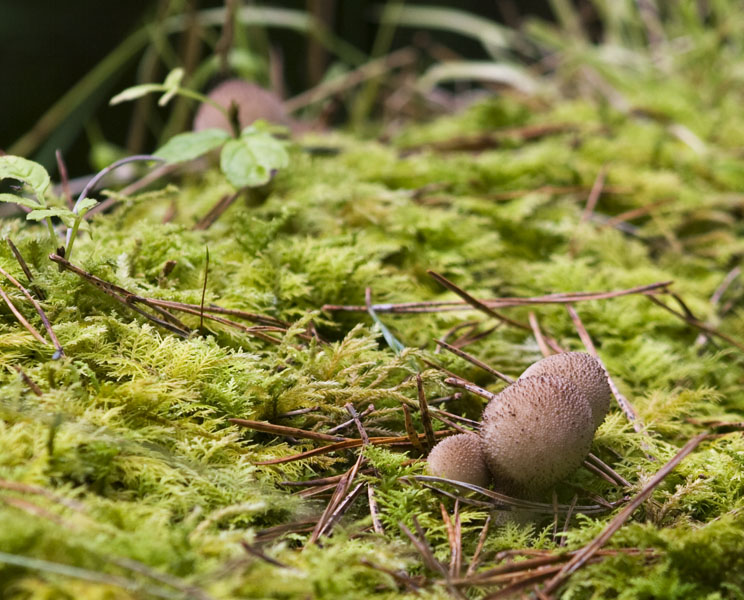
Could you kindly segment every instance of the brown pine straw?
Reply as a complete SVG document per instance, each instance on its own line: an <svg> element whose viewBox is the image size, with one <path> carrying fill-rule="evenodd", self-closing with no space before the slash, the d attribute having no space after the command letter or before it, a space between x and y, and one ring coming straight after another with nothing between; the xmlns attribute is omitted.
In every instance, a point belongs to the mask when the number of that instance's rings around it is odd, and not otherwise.
<svg viewBox="0 0 744 600"><path fill-rule="evenodd" d="M491 308L503 308L530 305L557 304L573 303L585 301L610 299L635 294L650 296L666 292L666 289L674 282L670 280L621 290L602 292L584 292L558 293L535 297L509 297L481 300L480 303ZM466 301L446 301L427 301L396 303L373 304L372 309L378 313L421 313L459 311L480 309ZM329 305L323 305L322 310L331 311L367 312L367 307L363 305Z"/></svg>
<svg viewBox="0 0 744 600"><path fill-rule="evenodd" d="M544 594L550 595L557 591L573 573L589 562L609 540L615 534L650 495L653 491L682 460L698 447L700 443L714 436L706 432L698 435L688 441L682 449L651 478L640 493L635 496L605 528L601 533L582 549L575 553L569 562L565 565L550 579L542 590Z"/></svg>
<svg viewBox="0 0 744 600"><path fill-rule="evenodd" d="M45 345L49 344L34 327L24 317L13 303L10 298L2 288L0 288L0 296L5 302L13 314L19 322L36 340Z"/></svg>
<svg viewBox="0 0 744 600"><path fill-rule="evenodd" d="M513 383L514 379L500 372L466 352L461 350L460 349L449 344L442 340L436 340L437 345L446 349L452 353L466 360L472 364L482 369L495 377L504 381L509 384Z"/></svg>

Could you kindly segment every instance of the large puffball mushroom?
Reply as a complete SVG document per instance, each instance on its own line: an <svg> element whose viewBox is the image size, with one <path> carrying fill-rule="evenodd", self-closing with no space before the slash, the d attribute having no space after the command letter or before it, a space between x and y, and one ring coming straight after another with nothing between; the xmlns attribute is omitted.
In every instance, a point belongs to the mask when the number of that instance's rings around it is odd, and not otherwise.
<svg viewBox="0 0 744 600"><path fill-rule="evenodd" d="M603 421L610 407L611 392L607 375L600 361L596 358L586 353L578 352L568 352L549 356L535 363L525 370L519 379L543 375L551 375L563 377L571 382L585 395L591 406L595 431Z"/></svg>
<svg viewBox="0 0 744 600"><path fill-rule="evenodd" d="M223 82L210 91L207 97L227 109L234 103L238 108L237 117L241 129L251 124L255 121L261 119L277 124L290 126L290 120L281 100L277 95L255 84L239 79L230 79ZM224 115L213 106L203 102L199 108L193 121L193 131L199 131L211 128L219 128L232 133L231 127Z"/></svg>
<svg viewBox="0 0 744 600"><path fill-rule="evenodd" d="M445 438L433 447L428 456L428 470L432 475L485 487L488 485L490 477L483 455L481 442L478 436L472 433L463 433Z"/></svg>
<svg viewBox="0 0 744 600"><path fill-rule="evenodd" d="M536 376L519 380L505 389L489 402L485 410L480 434L483 453L489 470L499 489L504 492L525 497L533 497L558 482L580 466L589 452L595 428L590 403L576 386L566 379L555 376Z"/></svg>

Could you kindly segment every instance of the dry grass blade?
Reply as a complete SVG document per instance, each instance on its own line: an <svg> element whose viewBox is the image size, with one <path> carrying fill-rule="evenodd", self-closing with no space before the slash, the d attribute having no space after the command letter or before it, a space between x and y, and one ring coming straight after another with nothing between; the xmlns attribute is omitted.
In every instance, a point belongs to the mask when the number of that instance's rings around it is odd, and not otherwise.
<svg viewBox="0 0 744 600"><path fill-rule="evenodd" d="M574 509L578 500L578 495L574 495L571 502L569 506L569 510L566 514L564 525L562 531L563 535L561 537L559 542L559 546L562 547L566 545L567 539L566 534L569 528Z"/></svg>
<svg viewBox="0 0 744 600"><path fill-rule="evenodd" d="M241 545L246 552L274 566L281 568L287 568L287 565L267 555L262 551L254 546L243 540L240 541Z"/></svg>
<svg viewBox="0 0 744 600"><path fill-rule="evenodd" d="M479 558L488 533L491 520L491 515L489 514L486 519L484 526L479 536L478 542L472 558L465 575L466 579L474 573L478 566Z"/></svg>
<svg viewBox="0 0 744 600"><path fill-rule="evenodd" d="M64 351L57 338L45 313L34 297L30 294L26 288L4 269L0 268L0 272L16 287L20 290L27 299L31 302L40 318L55 348L57 357L64 356Z"/></svg>
<svg viewBox="0 0 744 600"><path fill-rule="evenodd" d="M334 433L348 427L354 423L354 419L350 419L328 430L328 433ZM374 405L370 404L360 415L361 419L372 413L375 409Z"/></svg>
<svg viewBox="0 0 744 600"><path fill-rule="evenodd" d="M390 70L410 64L416 60L417 52L411 48L403 48L386 56L369 61L356 69L329 81L325 81L314 87L288 100L283 105L288 112L294 112L309 105L340 93L357 85L369 79L376 78Z"/></svg>
<svg viewBox="0 0 744 600"><path fill-rule="evenodd" d="M246 188L241 188L241 189L232 194L223 196L208 212L205 216L196 223L191 229L195 231L204 231L210 228L238 198L245 189Z"/></svg>
<svg viewBox="0 0 744 600"><path fill-rule="evenodd" d="M369 445L370 443L369 437L361 421L359 413L357 412L352 403L347 403L343 406L351 416L356 426L361 438L363 445Z"/></svg>
<svg viewBox="0 0 744 600"><path fill-rule="evenodd" d="M252 464L259 465L265 465L280 464L308 458L340 450L356 448L362 446L363 444L361 439L348 439L344 441L331 444L289 456L263 461L258 461ZM374 437L370 438L370 445L412 445L407 436L395 436L393 437ZM452 432L448 430L435 431L435 436L440 437L451 435ZM422 440L426 437L421 433L418 440Z"/></svg>
<svg viewBox="0 0 744 600"><path fill-rule="evenodd" d="M744 352L744 343L738 341L710 326L694 318L678 312L653 296L647 295L646 297L655 304L672 314L676 316L688 324L706 333L717 337L725 341L739 349L740 351Z"/></svg>
<svg viewBox="0 0 744 600"><path fill-rule="evenodd" d="M289 323L266 315L262 315L241 310L224 308L212 305L204 306L203 311L206 313L225 314L242 318L255 323L268 326L283 327L289 327ZM146 299L152 304L165 308L169 308L177 310L200 310L200 305L150 298Z"/></svg>
<svg viewBox="0 0 744 600"><path fill-rule="evenodd" d="M586 458L598 468L611 477L614 481L616 483L623 487L627 488L631 487L630 482L623 477L608 465L595 455L590 452Z"/></svg>
<svg viewBox="0 0 744 600"><path fill-rule="evenodd" d="M621 290L602 292L578 292L550 294L545 296L521 298L517 297L508 297L482 300L481 303L491 308L504 308L517 306L551 304L560 304L573 303L585 301L610 299L634 294L651 295L667 292L666 288L674 282L670 280ZM426 301L399 303L372 304L372 309L378 313L423 313L457 311L480 309L474 306L469 302L448 300L446 301ZM367 312L367 306L359 305L329 305L323 305L322 310L332 311Z"/></svg>
<svg viewBox="0 0 744 600"><path fill-rule="evenodd" d="M0 296L4 301L19 322L36 340L45 345L49 344L41 335L25 318L20 312L6 293L1 287L0 290Z"/></svg>
<svg viewBox="0 0 744 600"><path fill-rule="evenodd" d="M17 365L11 365L14 370L20 375L24 382L31 390L34 394L40 397L43 393L40 387Z"/></svg>
<svg viewBox="0 0 744 600"><path fill-rule="evenodd" d="M703 441L711 434L703 433L693 438L667 463L652 477L640 493L635 496L606 527L595 539L575 554L572 558L546 585L543 591L548 594L555 592L573 573L589 561L602 547L624 524L674 468Z"/></svg>
<svg viewBox="0 0 744 600"><path fill-rule="evenodd" d="M494 399L496 395L474 384L456 377L449 377L444 380L446 384L464 389L489 401Z"/></svg>
<svg viewBox="0 0 744 600"><path fill-rule="evenodd" d="M737 266L728 272L721 283L711 296L710 301L712 307L717 308L723 296L732 284L741 273L741 268ZM695 342L697 346L704 344L708 336L701 332ZM725 308L719 312L719 315L725 314L726 310Z"/></svg>
<svg viewBox="0 0 744 600"><path fill-rule="evenodd" d="M366 484L363 482L359 482L354 489L347 493L345 497L341 501L336 509L332 513L330 518L327 523L323 528L321 535L329 535L331 531L348 509L354 501L359 495L362 489Z"/></svg>
<svg viewBox="0 0 744 600"><path fill-rule="evenodd" d="M628 399L620 392L606 367L599 357L589 334L575 309L569 305L567 309L581 339L589 353L600 361L600 363L605 371L611 391L621 409L637 433L643 433L647 435L644 425L639 419L636 411Z"/></svg>
<svg viewBox="0 0 744 600"><path fill-rule="evenodd" d="M581 223L587 222L591 217L595 209L602 192L607 174L607 166L603 165L600 169L593 184L581 217Z"/></svg>
<svg viewBox="0 0 744 600"><path fill-rule="evenodd" d="M367 484L367 490L370 513L372 520L374 531L379 534L385 534L384 529L381 521L379 508L375 496L374 488L371 484Z"/></svg>
<svg viewBox="0 0 744 600"><path fill-rule="evenodd" d="M44 301L46 297L42 290L34 285L33 282L34 278L28 266L20 252L10 238L7 238L7 243L15 257L31 286L31 288L40 300Z"/></svg>
<svg viewBox="0 0 744 600"><path fill-rule="evenodd" d="M461 570L462 554L461 541L461 526L459 512L459 502L456 501L453 515L454 523L443 504L440 502L440 509L447 532L450 549L449 577L459 577Z"/></svg>
<svg viewBox="0 0 744 600"><path fill-rule="evenodd" d="M411 478L416 481L448 484L454 487L478 493L490 499L490 503L497 508L504 510L518 509L531 511L540 514L553 515L555 508L552 504L531 501L513 497L472 484L464 482L426 475L416 475ZM574 506L572 510L588 514L596 514L606 512L607 507L597 505ZM558 504L557 508L560 513L565 513L570 509L569 505ZM441 492L439 488L431 488ZM614 504L619 505L622 501Z"/></svg>
<svg viewBox="0 0 744 600"><path fill-rule="evenodd" d="M266 422L235 418L232 418L227 420L234 424L254 430L282 436L288 436L325 441L335 442L348 441L352 439L341 436L335 436L319 432L304 430L288 426L278 425Z"/></svg>
<svg viewBox="0 0 744 600"><path fill-rule="evenodd" d="M62 257L56 254L51 254L48 258L64 269L74 273L113 298L120 303L167 330L182 337L188 337L190 330L184 325L179 326L175 325L170 321L176 318L168 313L168 320L164 320L154 316L134 305L135 300L146 304L146 299L140 297L116 285L101 279L74 265ZM152 307L162 314L164 311L156 307Z"/></svg>
<svg viewBox="0 0 744 600"><path fill-rule="evenodd" d="M355 463L344 475L339 481L331 498L323 513L319 519L308 541L308 545L315 543L322 534L333 525L333 517L336 512L349 498L347 494L363 460L363 453L360 453Z"/></svg>
<svg viewBox="0 0 744 600"><path fill-rule="evenodd" d="M514 379L494 369L468 353L461 350L441 340L436 340L437 345L446 349L456 355L466 360L472 364L482 369L495 377L504 381L509 384L513 383Z"/></svg>
<svg viewBox="0 0 744 600"><path fill-rule="evenodd" d="M530 311L528 317L529 323L541 352L544 357L548 357L553 353L547 344L544 336L541 330L536 316L534 312Z"/></svg>
<svg viewBox="0 0 744 600"><path fill-rule="evenodd" d="M417 389L422 426L423 426L429 450L434 446L436 442L428 406L423 385L423 382L420 374L416 374L416 379Z"/></svg>
<svg viewBox="0 0 744 600"><path fill-rule="evenodd" d="M379 571L388 575L400 584L409 589L412 593L417 594L421 588L416 582L416 581L402 571L394 571L392 570L377 564L365 558L361 558L358 562L368 567Z"/></svg>

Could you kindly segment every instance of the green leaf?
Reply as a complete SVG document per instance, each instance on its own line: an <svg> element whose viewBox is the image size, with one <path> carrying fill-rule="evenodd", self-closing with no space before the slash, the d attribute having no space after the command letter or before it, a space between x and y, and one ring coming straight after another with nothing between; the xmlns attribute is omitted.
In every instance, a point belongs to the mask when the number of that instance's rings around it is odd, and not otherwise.
<svg viewBox="0 0 744 600"><path fill-rule="evenodd" d="M208 129L197 132L189 132L176 135L153 154L163 159L170 163L174 163L192 160L220 146L230 137L228 133L220 129Z"/></svg>
<svg viewBox="0 0 744 600"><path fill-rule="evenodd" d="M77 214L85 214L89 210L98 204L98 201L90 198L85 198L76 203L77 210Z"/></svg>
<svg viewBox="0 0 744 600"><path fill-rule="evenodd" d="M40 221L47 218L53 217L57 217L61 219L66 226L71 227L75 220L76 216L70 209L56 207L54 208L49 208L34 210L26 215L27 220Z"/></svg>
<svg viewBox="0 0 744 600"><path fill-rule="evenodd" d="M17 196L12 194L2 193L0 196L0 202L6 202L13 203L30 208L34 209L39 208L42 206L34 200L20 196Z"/></svg>
<svg viewBox="0 0 744 600"><path fill-rule="evenodd" d="M120 103L137 99L153 92L162 91L164 88L162 84L140 84L126 89L113 97L109 102L110 105L115 105Z"/></svg>
<svg viewBox="0 0 744 600"><path fill-rule="evenodd" d="M37 163L18 156L9 155L0 157L0 180L6 178L11 178L20 180L32 188L39 201L38 206L43 205L43 198L50 184L50 178L46 170L42 166ZM14 201L20 204L22 202Z"/></svg>
<svg viewBox="0 0 744 600"><path fill-rule="evenodd" d="M158 104L160 106L164 106L178 93L180 84L183 78L185 72L183 68L175 68L166 77L164 81L164 86L168 91L159 99Z"/></svg>
<svg viewBox="0 0 744 600"><path fill-rule="evenodd" d="M288 166L289 158L284 144L267 133L253 130L245 130L239 139L227 141L222 151L220 165L223 172L229 181L236 187L255 186L263 185L269 181L274 170Z"/></svg>

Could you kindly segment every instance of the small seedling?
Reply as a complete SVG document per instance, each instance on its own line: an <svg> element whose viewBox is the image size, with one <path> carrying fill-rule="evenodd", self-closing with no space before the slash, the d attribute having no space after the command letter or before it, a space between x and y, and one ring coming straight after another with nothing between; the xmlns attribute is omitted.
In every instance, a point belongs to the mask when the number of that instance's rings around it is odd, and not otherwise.
<svg viewBox="0 0 744 600"><path fill-rule="evenodd" d="M233 136L221 129L215 128L177 134L153 154L169 163L186 162L220 149L220 168L229 182L237 188L259 186L268 183L276 170L287 167L290 160L284 143L271 134L277 127L258 121L238 132L236 126ZM113 97L109 103L113 105L139 98L149 93L164 92L157 104L164 107L176 94L210 105L220 112L229 122L233 122L227 109L207 96L180 85L184 74L183 69L175 69L169 73L162 84L142 84L127 89Z"/></svg>

